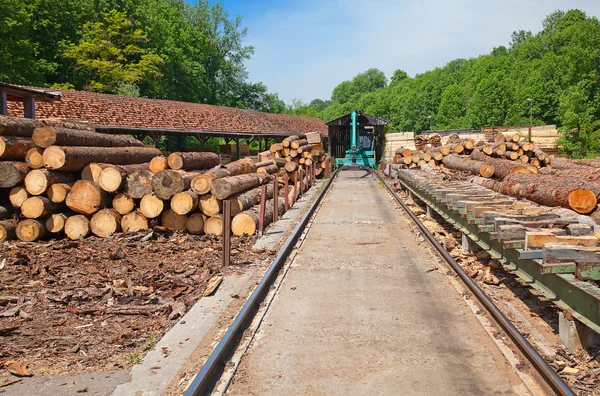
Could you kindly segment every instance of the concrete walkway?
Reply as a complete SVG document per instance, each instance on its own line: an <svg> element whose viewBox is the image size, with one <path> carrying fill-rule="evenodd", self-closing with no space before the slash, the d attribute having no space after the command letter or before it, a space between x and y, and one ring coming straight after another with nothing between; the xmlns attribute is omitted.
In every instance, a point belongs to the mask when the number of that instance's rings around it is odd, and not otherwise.
<svg viewBox="0 0 600 396"><path fill-rule="evenodd" d="M427 271L435 266L410 231L409 222L373 178L364 171L343 171L334 183L323 204L249 351L243 360L228 393L244 395L333 395L418 394L423 395L506 394L525 393L523 385L463 300L440 271Z"/></svg>

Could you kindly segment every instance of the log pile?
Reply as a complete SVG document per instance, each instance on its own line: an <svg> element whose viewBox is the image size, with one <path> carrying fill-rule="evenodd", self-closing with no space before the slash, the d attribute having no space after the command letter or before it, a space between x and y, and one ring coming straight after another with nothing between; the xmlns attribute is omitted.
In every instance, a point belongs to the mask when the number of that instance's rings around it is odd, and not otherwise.
<svg viewBox="0 0 600 396"><path fill-rule="evenodd" d="M0 229L0 242L10 239L32 242L40 239L65 236L74 240L94 235L104 238L118 232L134 232L156 226L196 234L208 233L221 235L223 200L232 202L232 217L247 213L252 218L261 200L262 186L268 185L266 200L272 214L266 213L265 226L272 220L273 199L295 203L295 196L282 197L285 191L284 186L279 187L280 197L274 197L273 182L293 182L295 174L299 182L293 192L299 193L299 183L304 182L308 169L318 174L324 173L321 165L326 157L324 152L297 136L289 138L286 146L297 154L291 161L283 157L275 158L275 152L271 151L273 158L258 163L247 157L222 166L218 155L210 152L186 152L172 153L166 157L157 149L145 147L141 142L133 138L97 133L87 126L69 122L44 123L34 120L1 116L0 121ZM278 143L279 153L283 153L283 143ZM246 224L245 230L252 229Z"/></svg>
<svg viewBox="0 0 600 396"><path fill-rule="evenodd" d="M297 135L290 136L282 140L282 142L271 145L268 151L259 153L259 161L266 163L271 160L280 168L277 178L281 181L287 172L288 179L293 179L293 173L296 171L305 172L311 169L318 179L324 177L326 168L333 166L333 161L329 159L320 140L320 135L315 133L311 133L307 136L310 140ZM274 168L262 170L268 172L273 172Z"/></svg>

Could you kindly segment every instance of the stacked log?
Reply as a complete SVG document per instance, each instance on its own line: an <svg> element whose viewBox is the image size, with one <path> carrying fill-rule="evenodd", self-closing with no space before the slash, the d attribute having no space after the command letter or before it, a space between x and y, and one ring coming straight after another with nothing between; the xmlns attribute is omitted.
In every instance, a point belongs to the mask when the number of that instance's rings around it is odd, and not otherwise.
<svg viewBox="0 0 600 396"><path fill-rule="evenodd" d="M282 142L271 145L268 151L259 153L259 161L264 162L272 160L280 169L276 176L281 182L287 172L288 179L293 179L293 173L296 171L305 171L310 168L313 170L317 178L323 177L325 173L325 169L333 165L332 160L327 155L320 140L320 135L313 133L309 133L308 138L296 135L290 136L282 140ZM274 168L267 168L260 171L273 172ZM263 166L268 167L269 163ZM284 172L281 168L285 168Z"/></svg>
<svg viewBox="0 0 600 396"><path fill-rule="evenodd" d="M262 186L267 185L267 225L273 210L273 200L285 202L285 198L275 197L273 183L283 183L292 163L295 167L289 175L296 173L303 182L307 168L320 174L326 156L321 143L310 144L299 136L292 136L274 146L273 158L257 163L248 157L221 166L218 154L206 152L191 152L171 153L166 157L157 149L145 147L137 139L96 133L89 126L68 122L55 122L51 123L1 116L0 121L0 200L0 242L13 239L30 242L44 238L65 236L75 240L93 236L105 238L119 232L135 232L155 226L194 234L221 233L223 200L230 200L233 216L250 211L256 212L262 199ZM294 159L284 158L283 149L296 152ZM279 187L280 196L284 196L285 186ZM287 183L293 183L294 177L288 177ZM295 201L290 197L288 205Z"/></svg>

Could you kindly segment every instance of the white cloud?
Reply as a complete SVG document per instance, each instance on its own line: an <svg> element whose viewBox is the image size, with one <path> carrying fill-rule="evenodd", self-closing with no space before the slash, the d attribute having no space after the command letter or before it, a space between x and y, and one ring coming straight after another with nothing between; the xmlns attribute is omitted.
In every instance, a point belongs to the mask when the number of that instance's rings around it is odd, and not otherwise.
<svg viewBox="0 0 600 396"><path fill-rule="evenodd" d="M578 8L593 16L600 16L600 2L596 0L506 0L499 2L480 0L427 0L418 2L391 0L306 0L285 11L265 11L261 17L246 21L250 30L245 43L255 46L255 53L248 65L251 80L264 82L271 92L276 92L288 103L295 97L307 102L317 97L327 99L336 85L371 67L376 67L384 71L388 77L397 69L402 69L413 75L442 66L453 59L474 57L491 51L495 46L508 45L512 31L523 29L536 32L542 29L541 21L548 14L558 9L564 10Z"/></svg>

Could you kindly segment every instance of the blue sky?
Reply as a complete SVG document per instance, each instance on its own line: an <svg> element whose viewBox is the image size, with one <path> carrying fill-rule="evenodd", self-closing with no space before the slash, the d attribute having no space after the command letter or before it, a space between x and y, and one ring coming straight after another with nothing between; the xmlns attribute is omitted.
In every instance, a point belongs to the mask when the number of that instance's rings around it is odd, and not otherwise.
<svg viewBox="0 0 600 396"><path fill-rule="evenodd" d="M379 68L389 78L396 69L402 69L412 76L445 64L453 59L474 57L491 51L495 46L508 45L512 31L523 29L536 32L542 29L541 21L548 14L558 9L564 10L578 8L593 16L600 17L600 0L507 0L497 1L475 0L425 0L417 1L395 0L260 0L254 1L232 0L219 0L231 16L240 15L249 32L243 43L255 46L255 53L247 64L250 80L264 82L271 92L276 92L288 104L294 98L307 102L315 98L327 99L336 85L371 67Z"/></svg>

